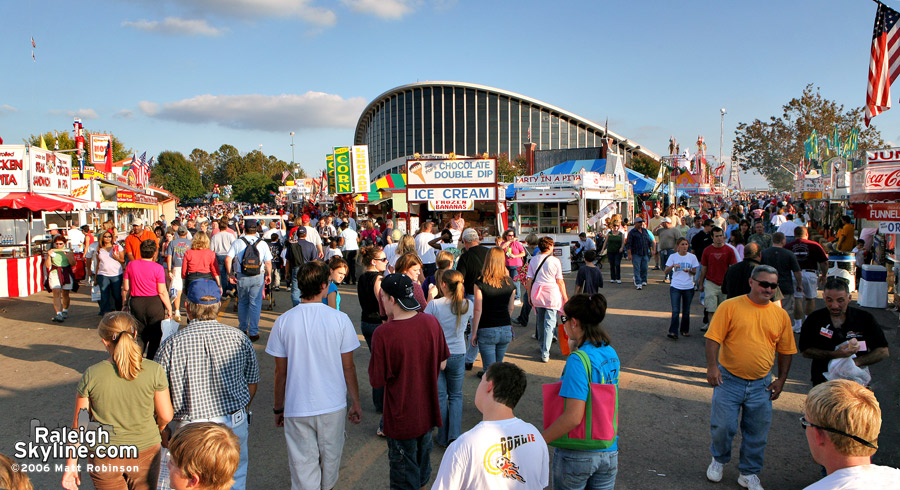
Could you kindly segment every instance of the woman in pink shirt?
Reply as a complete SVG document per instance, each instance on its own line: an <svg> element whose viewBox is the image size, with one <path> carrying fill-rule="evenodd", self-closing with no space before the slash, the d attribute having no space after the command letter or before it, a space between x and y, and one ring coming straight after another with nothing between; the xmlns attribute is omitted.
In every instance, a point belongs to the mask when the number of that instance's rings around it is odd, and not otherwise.
<svg viewBox="0 0 900 490"><path fill-rule="evenodd" d="M518 273L518 268L523 265L523 259L526 254L524 247L516 238L514 230L508 230L503 234L502 241L498 244L505 254L505 264L511 278L513 279L516 291L516 305L521 305L521 297L522 285L520 281L516 280Z"/></svg>
<svg viewBox="0 0 900 490"><path fill-rule="evenodd" d="M154 261L157 245L155 240L147 239L140 243L140 259L131 261L127 264L123 278L123 287L122 292L123 302L138 322L137 328L142 342L147 352L147 359L153 359L159 346L162 334L161 324L164 319L172 317L172 308L166 288L166 275L162 266Z"/></svg>

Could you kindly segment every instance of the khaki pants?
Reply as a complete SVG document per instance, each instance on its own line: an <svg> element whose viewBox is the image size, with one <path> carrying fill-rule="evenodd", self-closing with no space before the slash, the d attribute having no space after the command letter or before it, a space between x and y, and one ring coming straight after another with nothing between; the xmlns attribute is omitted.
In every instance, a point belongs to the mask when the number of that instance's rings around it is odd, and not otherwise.
<svg viewBox="0 0 900 490"><path fill-rule="evenodd" d="M710 313L714 313L719 305L727 299L727 297L722 291L721 286L714 283L708 280L704 280L705 301L704 302L706 311Z"/></svg>
<svg viewBox="0 0 900 490"><path fill-rule="evenodd" d="M126 459L122 458L110 459L91 458L88 463L94 466L89 471L94 487L98 490L150 490L156 488L158 475L160 470L160 445L158 444L138 452L138 459Z"/></svg>

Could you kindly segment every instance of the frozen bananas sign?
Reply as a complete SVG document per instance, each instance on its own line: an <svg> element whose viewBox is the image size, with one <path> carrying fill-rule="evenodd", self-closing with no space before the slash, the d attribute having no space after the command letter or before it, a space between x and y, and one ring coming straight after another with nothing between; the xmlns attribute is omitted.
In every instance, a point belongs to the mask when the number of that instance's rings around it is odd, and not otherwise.
<svg viewBox="0 0 900 490"><path fill-rule="evenodd" d="M449 184L493 184L497 183L496 159L453 159L449 160L409 160L407 168L407 186L437 186Z"/></svg>

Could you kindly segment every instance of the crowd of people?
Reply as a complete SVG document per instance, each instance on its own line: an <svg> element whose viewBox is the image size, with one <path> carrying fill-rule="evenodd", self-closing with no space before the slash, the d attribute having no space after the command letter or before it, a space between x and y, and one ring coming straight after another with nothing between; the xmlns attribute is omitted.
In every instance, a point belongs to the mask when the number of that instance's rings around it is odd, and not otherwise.
<svg viewBox="0 0 900 490"><path fill-rule="evenodd" d="M430 456L435 443L445 451L432 488L612 488L618 472L617 408L620 361L603 323L608 309L601 266L609 264L609 285L620 285L622 256L632 261L634 290L643 291L651 264L669 286L672 312L666 335L673 340L691 335L690 312L695 293L699 293L706 343L707 381L714 387L710 420L711 458L706 477L720 482L738 429L742 432L738 484L758 490L774 401L787 381L793 353L813 359L811 390L802 420L812 454L829 476L809 488L875 488L900 472L870 464L880 428L880 409L865 380L842 382L829 361L847 359L846 372L857 375L888 356L887 341L871 314L849 305L850 282L827 274L827 248L851 253L857 246L852 224L829 237L804 204L755 199L666 208L647 219L612 216L596 236L581 235L573 245L579 263L570 297L552 236L519 236L510 228L489 245L457 214L447 223L426 221L414 235L394 227L391 220L340 213L318 215L315 209L273 220L244 219L232 208L190 209L168 224L135 222L122 243L108 222L94 241L88 227L79 245L55 234L47 262L58 323L67 318L75 248L85 252L87 276L99 291L100 339L110 358L86 369L77 387L74 425L86 408L94 421L114 427L118 435L110 444L135 444L140 450L136 472L90 472L96 488L158 488L247 488L250 406L260 381L255 349L264 299L285 285L293 307L275 320L264 350L275 359L274 424L283 427L293 488L334 488L338 481L346 423L359 424L363 410L354 355L361 332L371 354L367 371L374 409L382 416L376 434L387 439L390 488L421 488L432 479ZM543 431L513 414L527 384L523 369L503 359L518 326L527 326L533 310L540 362L548 362L554 341L568 355L556 394L544 399L545 412L558 401L559 409ZM474 404L483 422L463 432L463 377L481 355L481 367ZM341 285L354 287L361 312L357 322L341 310ZM237 311L238 329L217 320L229 300ZM62 477L63 488L78 489L80 474L71 470ZM184 310L187 324L164 333L163 321L181 323ZM860 260L870 260L872 246L862 242ZM826 309L814 309L819 289L823 289ZM855 478L866 486L828 486ZM596 430L584 431L587 416Z"/></svg>

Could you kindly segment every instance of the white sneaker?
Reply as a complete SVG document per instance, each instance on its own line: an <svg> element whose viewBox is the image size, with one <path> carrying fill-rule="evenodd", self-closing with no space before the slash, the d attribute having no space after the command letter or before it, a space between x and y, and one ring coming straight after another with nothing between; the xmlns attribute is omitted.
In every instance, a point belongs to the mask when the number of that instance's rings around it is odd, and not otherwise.
<svg viewBox="0 0 900 490"><path fill-rule="evenodd" d="M795 320L792 328L794 333L798 333L799 334L801 332L802 324L801 320Z"/></svg>
<svg viewBox="0 0 900 490"><path fill-rule="evenodd" d="M514 306L522 306L522 301L517 299L517 300L514 301Z"/></svg>
<svg viewBox="0 0 900 490"><path fill-rule="evenodd" d="M642 286L641 285L637 285L636 288L636 290L642 290Z"/></svg>
<svg viewBox="0 0 900 490"><path fill-rule="evenodd" d="M711 462L707 469L706 474L709 481L716 482L721 482L723 475L723 465L719 463L713 458L712 458Z"/></svg>
<svg viewBox="0 0 900 490"><path fill-rule="evenodd" d="M621 284L621 280L617 280L615 281L617 284Z"/></svg>
<svg viewBox="0 0 900 490"><path fill-rule="evenodd" d="M642 282L643 287L644 286L648 285L648 283L646 282Z"/></svg>
<svg viewBox="0 0 900 490"><path fill-rule="evenodd" d="M745 475L741 474L737 481L739 485L750 490L764 490L757 475ZM721 472L720 475L721 478Z"/></svg>

